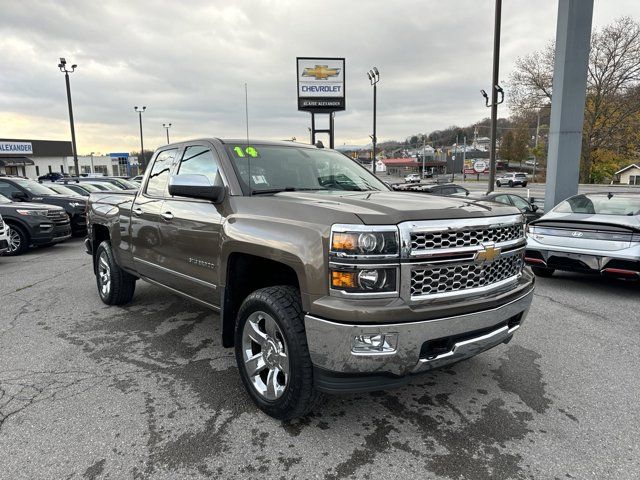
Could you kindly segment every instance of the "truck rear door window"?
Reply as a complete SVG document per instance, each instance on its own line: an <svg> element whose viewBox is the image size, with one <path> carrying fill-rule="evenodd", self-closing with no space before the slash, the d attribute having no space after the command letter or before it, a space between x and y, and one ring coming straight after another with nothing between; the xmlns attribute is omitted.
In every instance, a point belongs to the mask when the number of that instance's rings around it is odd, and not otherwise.
<svg viewBox="0 0 640 480"><path fill-rule="evenodd" d="M159 197L164 197L170 174L172 164L177 152L177 148L160 152L157 156L152 168L147 184L145 193L150 196Z"/></svg>

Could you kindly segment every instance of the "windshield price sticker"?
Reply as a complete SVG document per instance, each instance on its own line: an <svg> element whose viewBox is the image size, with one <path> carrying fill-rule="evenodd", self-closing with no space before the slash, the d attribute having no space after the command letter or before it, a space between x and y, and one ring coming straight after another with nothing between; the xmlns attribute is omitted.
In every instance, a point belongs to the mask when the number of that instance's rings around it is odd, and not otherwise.
<svg viewBox="0 0 640 480"><path fill-rule="evenodd" d="M232 149L235 155L240 158L245 157L249 157L256 158L260 156L258 151L255 147L249 146L244 147L240 146L236 146Z"/></svg>

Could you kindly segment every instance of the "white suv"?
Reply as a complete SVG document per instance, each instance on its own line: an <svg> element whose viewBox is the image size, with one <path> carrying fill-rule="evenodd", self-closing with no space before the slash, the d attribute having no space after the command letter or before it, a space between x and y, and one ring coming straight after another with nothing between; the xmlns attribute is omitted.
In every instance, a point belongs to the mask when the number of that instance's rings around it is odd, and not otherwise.
<svg viewBox="0 0 640 480"><path fill-rule="evenodd" d="M3 221L1 214L0 216L0 255L1 255L7 252L9 248L9 244L8 231L7 225Z"/></svg>
<svg viewBox="0 0 640 480"><path fill-rule="evenodd" d="M420 183L421 179L419 174L415 173L413 173L406 176L405 177L404 181L407 183Z"/></svg>

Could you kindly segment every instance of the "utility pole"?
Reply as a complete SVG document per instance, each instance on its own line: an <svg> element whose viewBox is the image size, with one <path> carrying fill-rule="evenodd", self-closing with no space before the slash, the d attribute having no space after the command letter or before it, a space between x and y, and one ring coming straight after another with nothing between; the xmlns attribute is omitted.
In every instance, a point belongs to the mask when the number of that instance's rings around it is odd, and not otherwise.
<svg viewBox="0 0 640 480"><path fill-rule="evenodd" d="M90 154L91 160L91 173L95 173L94 165L94 161L93 156L95 152L91 152Z"/></svg>
<svg viewBox="0 0 640 480"><path fill-rule="evenodd" d="M143 137L142 117L142 113L146 110L146 106L144 106L140 109L135 105L134 109L139 115L140 140L141 146L141 158L138 164L142 166L143 173L146 169L146 163L144 154Z"/></svg>
<svg viewBox="0 0 640 480"><path fill-rule="evenodd" d="M494 37L493 62L492 87L491 90L491 101L490 105L487 93L482 89L481 92L485 99L486 106L491 108L491 119L489 181L487 193L491 193L494 189L496 166L497 124L497 106L504 101L504 93L502 88L498 85L499 69L500 39L502 0L495 0ZM498 100L499 92L502 99Z"/></svg>
<svg viewBox="0 0 640 480"><path fill-rule="evenodd" d="M464 172L465 168L466 154L466 141L467 139L465 135L463 138L464 145L463 148L463 163L462 161L463 166L462 171L463 169L463 180L466 178Z"/></svg>
<svg viewBox="0 0 640 480"><path fill-rule="evenodd" d="M425 168L426 148L426 137L423 137L423 147L422 166L422 179L426 178L425 177Z"/></svg>
<svg viewBox="0 0 640 480"><path fill-rule="evenodd" d="M165 124L163 122L163 127L165 128L166 132L167 144L171 143L170 142L169 135L169 127L170 129L172 125L171 123Z"/></svg>
<svg viewBox="0 0 640 480"><path fill-rule="evenodd" d="M72 142L72 146L74 162L75 175L79 176L80 172L79 171L74 124L72 104L70 88L70 84L69 73L73 73L77 67L77 63L71 66L71 70L67 70L66 66L66 62L65 58L60 58L60 62L58 66L61 72L65 74L66 91L67 95L70 124Z"/></svg>
<svg viewBox="0 0 640 480"><path fill-rule="evenodd" d="M538 109L537 112L537 122L535 138L534 147L537 150L539 134L540 122L540 109ZM535 182L536 176L537 156L534 152L534 154L533 176L532 182L536 183Z"/></svg>
<svg viewBox="0 0 640 480"><path fill-rule="evenodd" d="M377 102L377 84L380 79L380 75L377 67L373 67L373 69L368 72L367 75L373 88L373 135L371 136L372 140L372 171L374 175L376 172L376 143L377 145L376 126Z"/></svg>

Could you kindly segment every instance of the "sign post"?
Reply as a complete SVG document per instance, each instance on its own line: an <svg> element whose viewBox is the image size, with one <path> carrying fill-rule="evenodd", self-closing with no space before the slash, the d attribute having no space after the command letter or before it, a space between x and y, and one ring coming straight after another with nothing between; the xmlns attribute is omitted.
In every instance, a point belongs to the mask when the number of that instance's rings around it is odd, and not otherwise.
<svg viewBox="0 0 640 480"><path fill-rule="evenodd" d="M334 112L345 110L345 58L297 57L297 88L298 110L311 112L311 143L315 145L317 133L329 133L330 148L334 148ZM329 114L329 129L323 129L316 128L315 114Z"/></svg>

